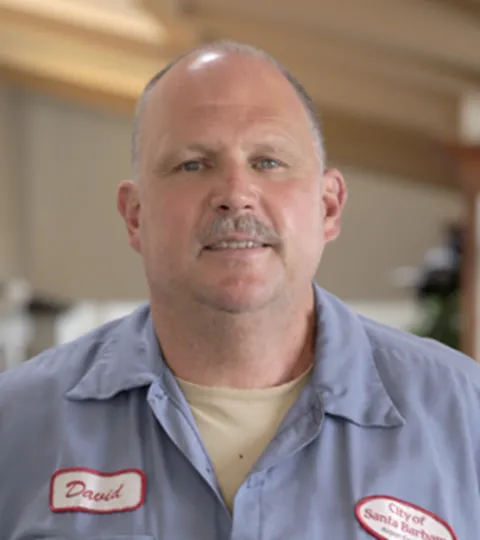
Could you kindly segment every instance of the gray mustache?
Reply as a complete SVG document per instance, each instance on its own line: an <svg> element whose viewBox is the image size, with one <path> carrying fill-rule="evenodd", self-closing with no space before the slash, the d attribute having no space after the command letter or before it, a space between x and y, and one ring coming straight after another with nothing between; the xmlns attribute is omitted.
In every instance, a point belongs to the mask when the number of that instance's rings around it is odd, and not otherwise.
<svg viewBox="0 0 480 540"><path fill-rule="evenodd" d="M274 246L279 244L281 240L279 235L270 227L266 225L251 214L243 214L236 216L217 216L201 236L201 241L202 245L209 245L221 241L230 235L237 233L245 234L253 240L266 244Z"/></svg>

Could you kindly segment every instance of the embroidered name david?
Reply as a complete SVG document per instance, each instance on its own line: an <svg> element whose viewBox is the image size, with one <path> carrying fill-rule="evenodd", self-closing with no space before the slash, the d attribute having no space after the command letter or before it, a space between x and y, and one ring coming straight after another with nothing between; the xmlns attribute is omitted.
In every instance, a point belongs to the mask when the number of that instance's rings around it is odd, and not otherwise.
<svg viewBox="0 0 480 540"><path fill-rule="evenodd" d="M55 472L52 477L50 487L50 507L53 512L76 512L109 513L135 510L144 504L146 487L146 480L143 472L136 469L131 469L110 473L103 473L89 469L81 468L63 469Z"/></svg>

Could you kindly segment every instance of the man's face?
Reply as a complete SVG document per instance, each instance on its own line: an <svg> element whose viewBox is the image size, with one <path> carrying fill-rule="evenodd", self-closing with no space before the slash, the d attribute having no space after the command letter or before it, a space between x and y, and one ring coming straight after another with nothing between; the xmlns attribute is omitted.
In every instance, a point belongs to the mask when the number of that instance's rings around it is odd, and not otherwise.
<svg viewBox="0 0 480 540"><path fill-rule="evenodd" d="M138 186L131 183L121 184L119 192L119 208L126 220L132 246L141 253L153 299L195 300L219 310L239 312L261 309L281 296L303 295L309 289L325 243L338 235L339 217L344 198L343 180L335 170L323 174L314 136L304 108L294 90L278 71L263 59L237 54L205 53L177 64L156 86L149 98L144 117L141 145L141 179Z"/></svg>

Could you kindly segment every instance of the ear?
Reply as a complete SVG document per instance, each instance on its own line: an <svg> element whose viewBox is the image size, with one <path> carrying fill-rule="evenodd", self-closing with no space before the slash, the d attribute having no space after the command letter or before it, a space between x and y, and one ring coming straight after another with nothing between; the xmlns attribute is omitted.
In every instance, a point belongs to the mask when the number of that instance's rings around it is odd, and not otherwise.
<svg viewBox="0 0 480 540"><path fill-rule="evenodd" d="M344 206L347 199L347 188L342 174L337 169L325 169L323 176L323 189L324 221L324 237L326 243L333 241L339 236L341 228L341 218Z"/></svg>
<svg viewBox="0 0 480 540"><path fill-rule="evenodd" d="M139 187L134 181L122 181L118 188L117 195L117 207L126 225L130 244L133 249L139 253L141 252L141 248L140 229L139 225L140 221L140 210Z"/></svg>

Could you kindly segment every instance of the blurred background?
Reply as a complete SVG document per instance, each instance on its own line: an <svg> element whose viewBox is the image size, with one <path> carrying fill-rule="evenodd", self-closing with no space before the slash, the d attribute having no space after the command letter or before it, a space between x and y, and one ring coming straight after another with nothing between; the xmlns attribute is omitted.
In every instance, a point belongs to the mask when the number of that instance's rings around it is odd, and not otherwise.
<svg viewBox="0 0 480 540"><path fill-rule="evenodd" d="M349 197L341 238L327 250L316 280L359 312L384 323L442 341L479 359L480 331L476 322L480 296L477 187L480 183L480 23L480 0L0 0L0 372L54 345L73 339L99 324L129 312L146 300L146 286L138 257L128 247L124 227L116 211L116 185L130 174L130 140L134 103L148 79L176 55L196 45L225 37L262 47L287 66L313 95L323 122L329 165L341 168L349 185Z"/></svg>

